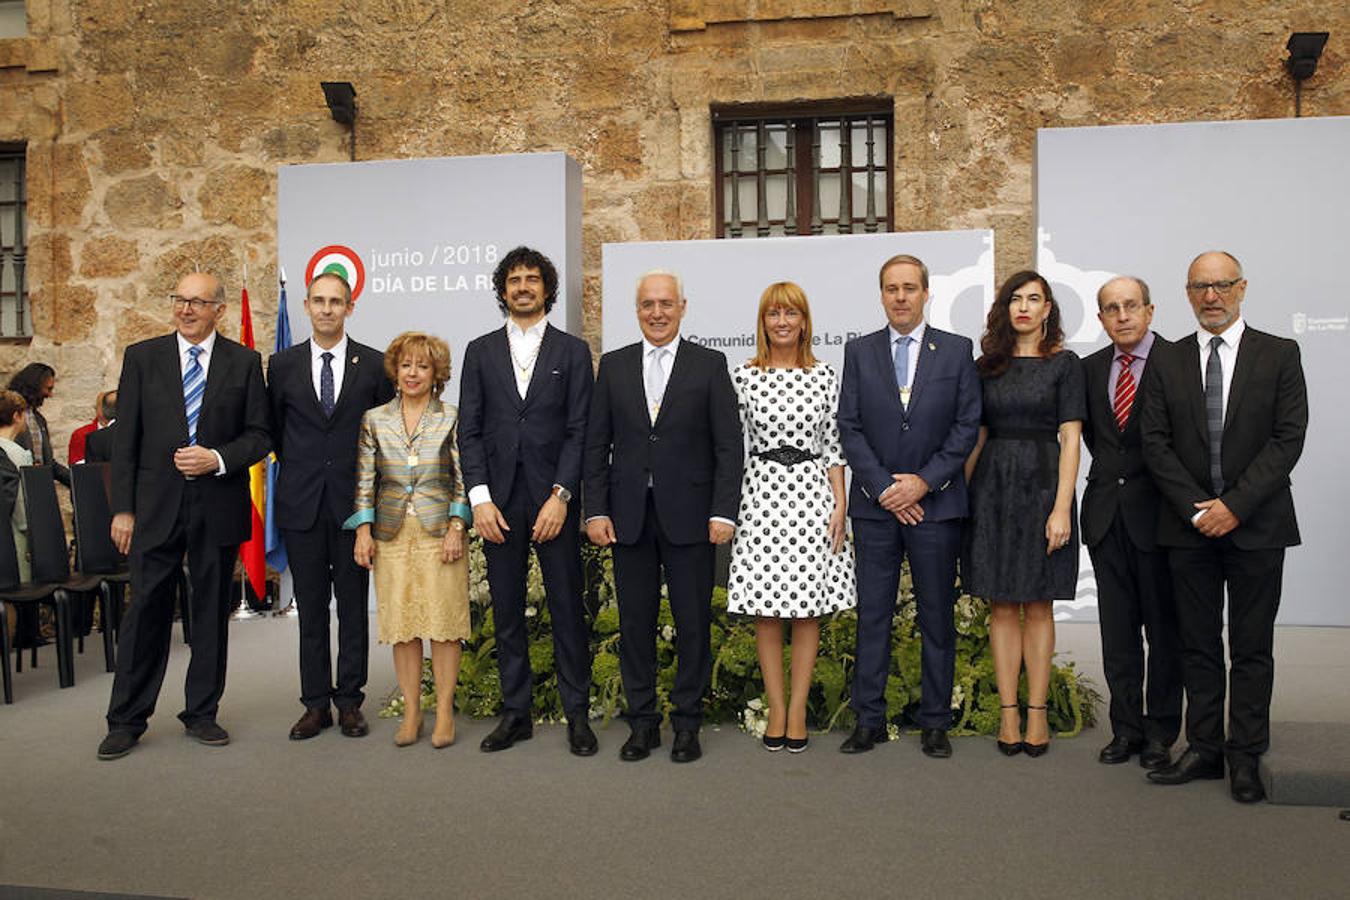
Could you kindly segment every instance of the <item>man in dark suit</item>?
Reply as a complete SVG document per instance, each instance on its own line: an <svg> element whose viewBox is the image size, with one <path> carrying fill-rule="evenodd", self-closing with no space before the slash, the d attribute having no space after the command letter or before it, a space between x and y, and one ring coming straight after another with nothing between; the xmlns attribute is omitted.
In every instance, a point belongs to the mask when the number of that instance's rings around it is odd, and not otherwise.
<svg viewBox="0 0 1350 900"><path fill-rule="evenodd" d="M112 448L114 443L117 401L117 391L113 390L100 395L100 416L102 423L98 428L88 433L85 439L81 462L102 463L110 463L112 458Z"/></svg>
<svg viewBox="0 0 1350 900"><path fill-rule="evenodd" d="M368 727L361 710L368 668L368 571L354 563L355 532L341 528L353 509L357 446L362 418L367 409L391 401L395 390L384 372L383 353L348 338L344 325L352 310L350 287L342 276L328 272L312 279L303 305L312 325L312 338L274 355L268 363L268 390L275 452L280 463L273 504L294 580L299 626L300 699L306 710L290 731L291 740L311 739L333 723L332 706L336 706L341 733L352 738L367 735ZM331 651L329 605L335 595L338 621L338 649L335 686Z"/></svg>
<svg viewBox="0 0 1350 900"><path fill-rule="evenodd" d="M551 326L546 319L557 297L558 280L555 266L540 252L520 246L503 257L494 274L494 288L507 324L469 343L461 370L458 437L462 470L477 530L482 537L493 607L497 657L503 701L501 722L479 745L484 752L500 751L532 736L531 703L532 677L525 612L526 582L531 546L538 558L549 608L559 689L567 719L569 751L580 756L592 756L599 746L589 723L590 651L584 611L578 502L587 417L593 385L590 351L585 342Z"/></svg>
<svg viewBox="0 0 1350 900"><path fill-rule="evenodd" d="M838 419L843 450L853 474L849 504L857 555L858 619L851 705L858 719L854 731L839 748L845 753L865 752L887 739L885 688L890 665L892 621L904 557L909 556L922 644L921 698L918 716L922 752L933 758L950 758L951 701L956 651L954 615L956 568L967 501L963 466L977 440L981 414L981 389L969 339L927 326L922 317L928 297L928 270L921 260L906 254L887 259L880 272L881 301L889 326L846 344Z"/></svg>
<svg viewBox="0 0 1350 900"><path fill-rule="evenodd" d="M638 281L637 313L643 341L606 353L601 360L589 417L584 464L588 537L599 546L613 545L614 572L620 617L620 663L631 735L619 753L626 762L643 759L660 744L661 713L657 707L656 635L663 567L675 626L678 668L671 694L672 760L685 763L701 757L698 733L711 672L710 628L715 545L730 542L739 508L744 449L736 399L723 353L680 339L679 326L687 305L677 276L651 271Z"/></svg>
<svg viewBox="0 0 1350 900"><path fill-rule="evenodd" d="M185 685L186 707L179 716L189 735L205 745L225 745L230 738L215 720L225 681L230 585L238 547L251 533L248 467L266 456L270 445L267 404L259 354L219 335L215 328L226 307L222 284L211 274L194 273L183 277L171 298L177 333L143 341L126 348L119 386L119 418L112 458L112 540L121 553L128 553L134 599L120 630L116 670L107 717L109 732L98 748L99 759L116 759L132 751L153 712L168 660L174 598L185 552L188 560L193 641Z"/></svg>
<svg viewBox="0 0 1350 900"><path fill-rule="evenodd" d="M1227 252L1211 251L1198 255L1189 268L1186 292L1201 329L1177 342L1149 366L1158 370L1146 382L1147 400L1143 423L1145 460L1164 499L1156 540L1168 549L1182 647L1188 748L1172 763L1147 775L1156 784L1181 784L1197 779L1223 779L1226 754L1232 795L1240 803L1264 799L1257 763L1269 745L1269 708L1273 684L1273 629L1281 591L1285 548L1300 543L1289 478L1302 450L1308 421L1307 393L1297 343L1247 327L1240 312L1247 284L1239 262ZM1229 713L1226 743L1224 722L1225 664L1223 641L1225 587L1228 595Z"/></svg>
<svg viewBox="0 0 1350 900"><path fill-rule="evenodd" d="M1169 763L1169 749L1179 733L1182 695L1180 649L1166 552L1155 544L1160 496L1144 464L1141 421L1148 398L1140 386L1154 370L1149 361L1155 352L1161 355L1170 343L1149 329L1153 312L1147 285L1139 278L1123 276L1109 280L1098 292L1098 316L1112 343L1082 360L1089 403L1083 438L1092 456L1081 512L1082 538L1090 553L1097 586L1103 662L1110 698L1109 713L1114 737L1099 753L1099 762L1119 765L1138 753L1141 767L1152 770ZM1148 645L1146 664L1144 634Z"/></svg>

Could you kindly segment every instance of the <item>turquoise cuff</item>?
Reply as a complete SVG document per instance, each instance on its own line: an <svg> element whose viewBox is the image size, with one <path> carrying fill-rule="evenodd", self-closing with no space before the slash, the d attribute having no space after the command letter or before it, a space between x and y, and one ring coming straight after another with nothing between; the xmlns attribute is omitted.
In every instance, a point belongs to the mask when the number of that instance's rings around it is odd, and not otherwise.
<svg viewBox="0 0 1350 900"><path fill-rule="evenodd" d="M374 524L376 517L374 509L363 509L354 513L343 523L342 528L345 530L354 530L363 524Z"/></svg>
<svg viewBox="0 0 1350 900"><path fill-rule="evenodd" d="M466 528L471 528L473 523L472 507L452 501L449 505L448 517L456 517L460 518L464 521Z"/></svg>

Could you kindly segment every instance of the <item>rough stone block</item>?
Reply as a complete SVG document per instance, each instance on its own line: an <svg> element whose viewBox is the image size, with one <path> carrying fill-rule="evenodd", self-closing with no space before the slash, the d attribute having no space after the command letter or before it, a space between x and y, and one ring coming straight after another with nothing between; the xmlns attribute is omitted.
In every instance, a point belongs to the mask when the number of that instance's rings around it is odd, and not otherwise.
<svg viewBox="0 0 1350 900"><path fill-rule="evenodd" d="M182 223L181 207L183 202L177 189L160 175L150 174L116 182L109 186L104 201L104 210L110 223L119 228L174 228Z"/></svg>

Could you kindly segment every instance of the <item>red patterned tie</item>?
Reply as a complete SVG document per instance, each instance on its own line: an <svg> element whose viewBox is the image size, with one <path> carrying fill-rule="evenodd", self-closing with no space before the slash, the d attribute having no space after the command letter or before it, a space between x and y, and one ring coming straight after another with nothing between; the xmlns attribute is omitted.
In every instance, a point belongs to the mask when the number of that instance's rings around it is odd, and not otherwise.
<svg viewBox="0 0 1350 900"><path fill-rule="evenodd" d="M1113 410L1117 425L1119 430L1124 431L1129 418L1136 392L1136 382L1130 367L1132 363L1137 357L1127 353L1122 353L1119 359L1121 366L1115 390Z"/></svg>

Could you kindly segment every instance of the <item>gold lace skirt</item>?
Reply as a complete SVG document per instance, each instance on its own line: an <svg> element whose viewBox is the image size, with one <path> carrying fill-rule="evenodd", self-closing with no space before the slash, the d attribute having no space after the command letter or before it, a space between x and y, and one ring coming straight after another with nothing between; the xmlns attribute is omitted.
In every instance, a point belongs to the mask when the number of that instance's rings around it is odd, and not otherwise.
<svg viewBox="0 0 1350 900"><path fill-rule="evenodd" d="M451 563L441 563L441 539L427 532L415 515L407 515L396 536L387 541L377 541L373 570L377 607L378 639L379 643L397 643L417 638L438 641L467 639L471 636L468 592L468 554Z"/></svg>

